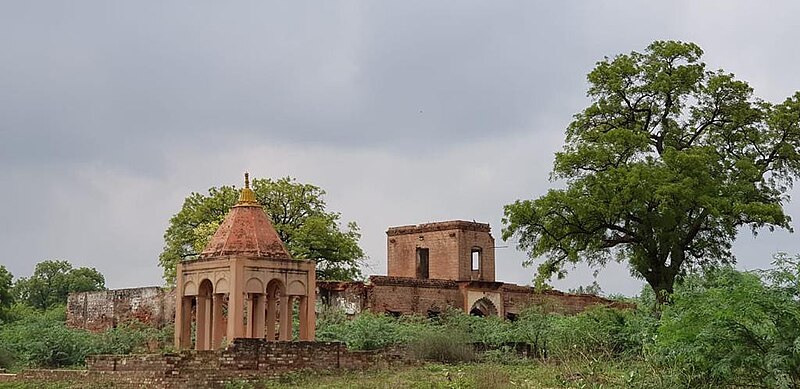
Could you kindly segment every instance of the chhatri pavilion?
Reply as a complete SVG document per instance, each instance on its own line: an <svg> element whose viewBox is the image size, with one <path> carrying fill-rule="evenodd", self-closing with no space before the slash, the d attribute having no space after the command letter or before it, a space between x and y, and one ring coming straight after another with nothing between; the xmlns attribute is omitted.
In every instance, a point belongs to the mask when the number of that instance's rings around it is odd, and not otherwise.
<svg viewBox="0 0 800 389"><path fill-rule="evenodd" d="M299 340L315 340L315 298L316 282L314 261L292 259L262 206L257 202L254 191L250 188L248 174L245 172L245 187L241 190L238 203L231 208L224 220L198 258L181 262L177 265L175 333L175 344L178 349L212 350L222 347L236 338L263 338L274 341L287 341L292 339L292 327L295 304L299 307ZM191 334L194 323L194 340Z"/></svg>

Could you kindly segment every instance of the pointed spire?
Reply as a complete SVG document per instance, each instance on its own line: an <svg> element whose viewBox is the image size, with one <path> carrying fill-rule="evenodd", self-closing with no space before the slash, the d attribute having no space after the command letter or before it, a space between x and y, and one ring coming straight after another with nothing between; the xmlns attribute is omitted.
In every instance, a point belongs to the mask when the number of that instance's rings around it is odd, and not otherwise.
<svg viewBox="0 0 800 389"><path fill-rule="evenodd" d="M235 255L253 257L265 259L292 259L261 205L256 200L254 191L250 187L249 174L245 172L245 184L240 193L238 203L232 207L209 242L200 255L200 259L206 259L225 256Z"/></svg>
<svg viewBox="0 0 800 389"><path fill-rule="evenodd" d="M245 171L245 187L241 190L237 206L244 205L259 205L256 199L254 191L250 188L249 173Z"/></svg>

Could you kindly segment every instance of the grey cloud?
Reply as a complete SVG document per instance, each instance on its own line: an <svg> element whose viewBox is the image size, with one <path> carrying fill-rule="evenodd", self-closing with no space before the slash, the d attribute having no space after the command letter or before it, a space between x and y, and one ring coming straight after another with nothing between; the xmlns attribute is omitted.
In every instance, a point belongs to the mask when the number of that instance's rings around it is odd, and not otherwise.
<svg viewBox="0 0 800 389"><path fill-rule="evenodd" d="M271 176L293 175L326 188L331 207L364 227L364 244L377 271L384 271L385 245L383 232L387 226L452 218L488 220L499 238L502 205L519 198L531 198L547 190L553 152L559 149L570 117L587 105L585 75L601 57L643 48L655 39L679 39L699 42L711 67L722 67L753 83L757 94L778 102L799 88L795 67L800 55L787 44L800 32L794 21L800 4L788 1L763 4L743 1L605 2L325 2L126 2L26 2L0 3L0 183L0 214L5 223L0 245L6 249L0 261L18 275L27 275L37 261L60 256L105 272L112 287L159 283L157 258L165 225L186 194L216 185L237 183L240 170L249 169ZM742 267L763 267L772 251L800 252L793 235L764 233L753 241L743 233L736 247ZM529 281L533 270L519 267L524 255L509 247L498 252L500 279L523 283ZM624 265L603 270L600 283L607 291L637 292L639 284L628 276ZM558 287L591 283L591 272L580 268ZM786 209L799 220L796 203Z"/></svg>

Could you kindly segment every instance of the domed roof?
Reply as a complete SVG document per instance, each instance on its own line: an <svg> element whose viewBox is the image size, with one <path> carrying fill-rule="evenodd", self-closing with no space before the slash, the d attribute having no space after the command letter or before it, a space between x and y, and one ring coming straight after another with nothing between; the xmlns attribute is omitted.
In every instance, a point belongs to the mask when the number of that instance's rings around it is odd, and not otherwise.
<svg viewBox="0 0 800 389"><path fill-rule="evenodd" d="M255 199L255 194L249 186L249 177L245 172L245 186L241 191L238 203L231 208L229 212L200 255L200 259L206 259L223 256L231 256L235 255L268 259L291 259L290 255L262 207Z"/></svg>

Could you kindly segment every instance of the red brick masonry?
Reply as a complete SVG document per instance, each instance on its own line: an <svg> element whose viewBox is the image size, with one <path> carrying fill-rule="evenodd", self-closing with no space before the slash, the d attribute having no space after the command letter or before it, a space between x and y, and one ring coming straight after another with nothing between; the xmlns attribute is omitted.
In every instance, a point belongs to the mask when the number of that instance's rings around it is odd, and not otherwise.
<svg viewBox="0 0 800 389"><path fill-rule="evenodd" d="M349 351L344 344L336 342L268 342L262 339L236 339L227 349L212 351L185 351L169 354L117 355L98 355L87 357L87 370L25 370L17 376L17 380L28 381L45 381L66 380L116 388L224 388L226 383L232 381L256 381L299 370L357 370L405 363L411 359L403 349L390 349L370 351Z"/></svg>

